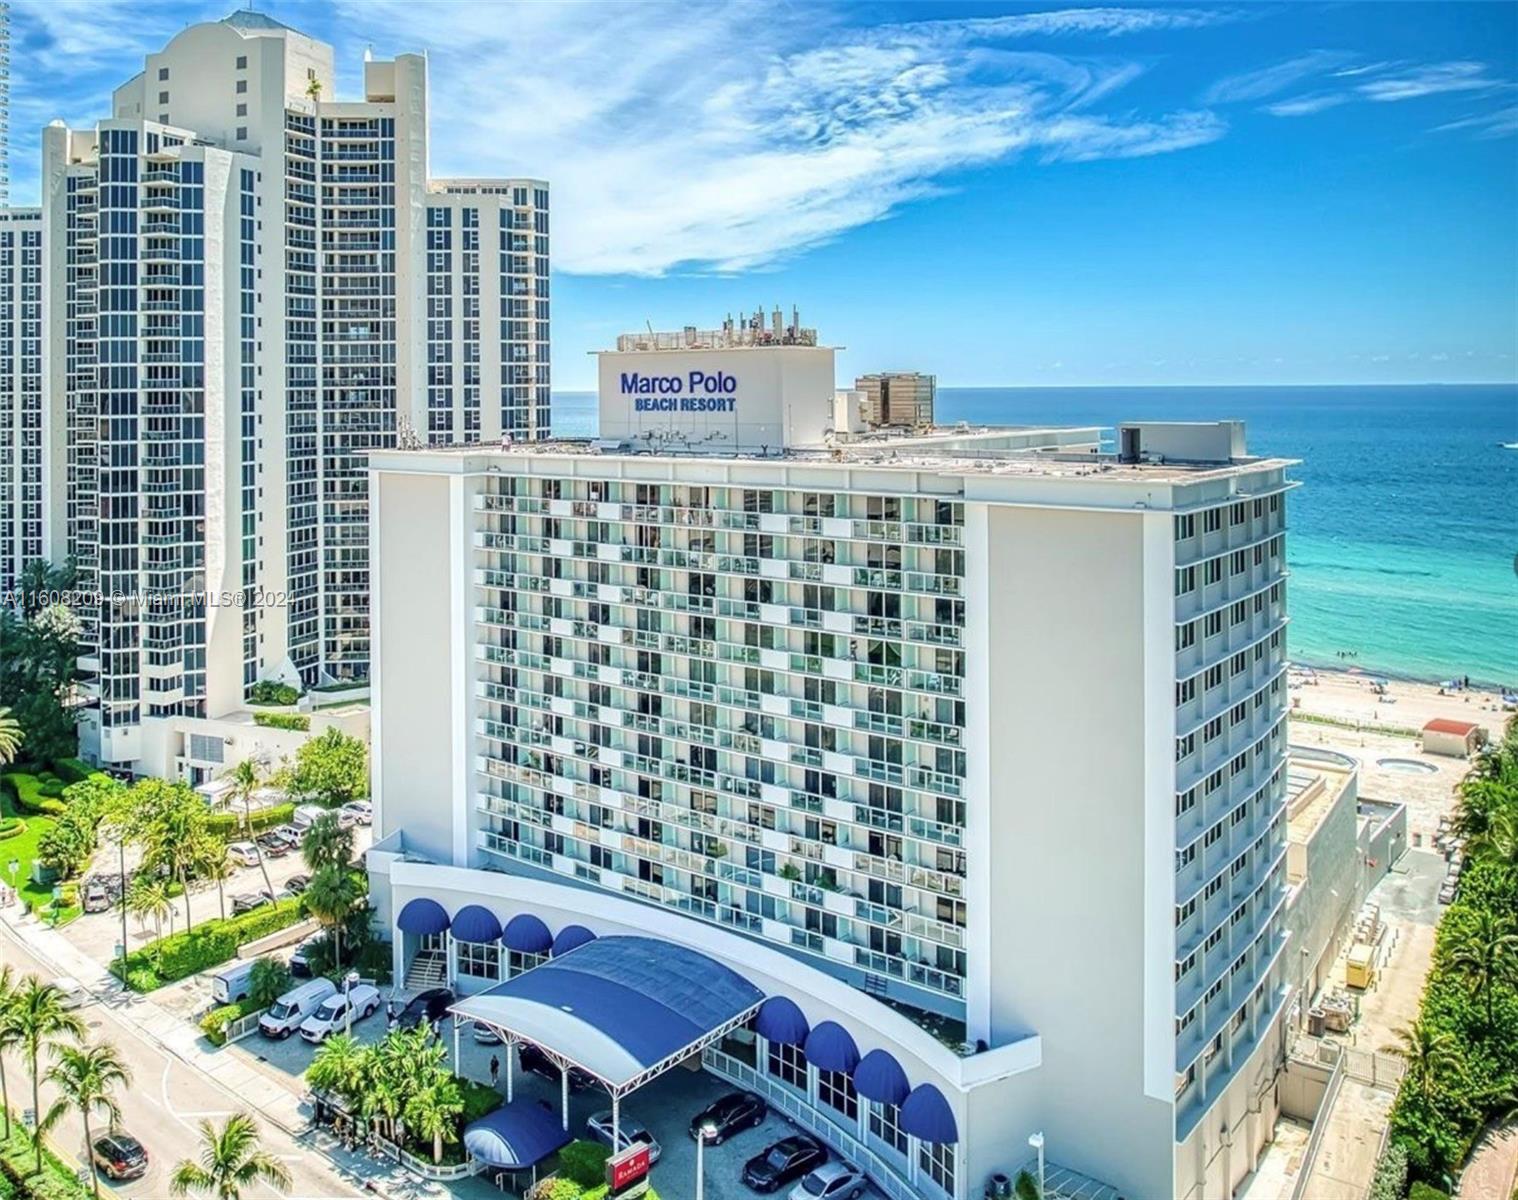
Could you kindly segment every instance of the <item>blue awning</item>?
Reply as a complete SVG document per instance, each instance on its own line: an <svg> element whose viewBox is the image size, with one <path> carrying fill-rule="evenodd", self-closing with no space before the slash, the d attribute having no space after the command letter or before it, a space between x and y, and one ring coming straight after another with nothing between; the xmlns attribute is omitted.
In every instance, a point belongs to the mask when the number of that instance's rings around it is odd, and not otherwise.
<svg viewBox="0 0 1518 1200"><path fill-rule="evenodd" d="M952 1143L958 1141L957 1124L949 1104L941 1092L932 1084L919 1084L900 1105L899 1126L905 1132L929 1143Z"/></svg>
<svg viewBox="0 0 1518 1200"><path fill-rule="evenodd" d="M804 1050L806 1061L823 1071L852 1072L860 1060L856 1043L847 1030L836 1022L825 1020L812 1029L805 1042Z"/></svg>
<svg viewBox="0 0 1518 1200"><path fill-rule="evenodd" d="M540 954L548 952L552 946L553 938L546 924L535 915L523 913L513 917L506 925L501 935L501 939L508 949L519 953Z"/></svg>
<svg viewBox="0 0 1518 1200"><path fill-rule="evenodd" d="M784 996L772 996L764 1001L757 1014L755 1027L757 1032L771 1042L784 1045L801 1045L806 1041L809 1031L809 1025L804 1015L794 1001Z"/></svg>
<svg viewBox="0 0 1518 1200"><path fill-rule="evenodd" d="M588 942L595 940L596 936L592 931L578 924L564 926L554 938L551 949L551 956L558 957Z"/></svg>
<svg viewBox="0 0 1518 1200"><path fill-rule="evenodd" d="M514 1170L529 1168L570 1142L573 1136L562 1128L558 1116L535 1101L519 1100L499 1108L470 1124L463 1133L464 1147L473 1158L495 1168Z"/></svg>
<svg viewBox="0 0 1518 1200"><path fill-rule="evenodd" d="M726 965L683 945L640 936L603 936L453 1005L450 1011L462 1019L474 1020L557 1053L613 1088L620 1088L653 1067L678 1061L753 1013L763 999L763 992Z"/></svg>
<svg viewBox="0 0 1518 1200"><path fill-rule="evenodd" d="M877 1048L866 1054L854 1070L852 1078L857 1092L868 1099L888 1105L899 1105L909 1096L910 1086L906 1075L900 1064L889 1052Z"/></svg>
<svg viewBox="0 0 1518 1200"><path fill-rule="evenodd" d="M406 934L427 935L440 933L449 928L450 922L447 912L437 901L423 897L417 897L406 903L397 916L396 925Z"/></svg>
<svg viewBox="0 0 1518 1200"><path fill-rule="evenodd" d="M452 918L451 933L455 940L472 943L488 943L496 941L500 937L501 927L500 922L491 911L481 905L469 904L460 909Z"/></svg>

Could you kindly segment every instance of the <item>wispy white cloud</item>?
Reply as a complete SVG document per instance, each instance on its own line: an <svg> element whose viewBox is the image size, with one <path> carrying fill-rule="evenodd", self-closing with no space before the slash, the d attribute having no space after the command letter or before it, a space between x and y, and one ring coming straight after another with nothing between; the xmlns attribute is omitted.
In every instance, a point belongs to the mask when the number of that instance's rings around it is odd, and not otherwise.
<svg viewBox="0 0 1518 1200"><path fill-rule="evenodd" d="M1261 100L1291 88L1306 79L1323 74L1352 58L1347 53L1330 50L1315 50L1306 54L1252 71L1223 78L1212 85L1203 96L1208 104L1234 103Z"/></svg>
<svg viewBox="0 0 1518 1200"><path fill-rule="evenodd" d="M1467 131L1482 139L1505 137L1518 134L1518 105L1513 105L1488 113L1474 115L1438 126L1437 131Z"/></svg>
<svg viewBox="0 0 1518 1200"><path fill-rule="evenodd" d="M529 173L549 178L555 189L556 267L570 272L657 274L679 269L738 271L764 267L952 186L953 173L1026 153L1049 163L1153 155L1196 147L1222 136L1227 126L1211 112L1105 113L1111 98L1140 75L1143 63L1110 55L1114 38L1149 31L1198 27L1230 18L1206 9L1081 9L998 18L851 27L840 10L734 6L671 9L660 6L522 6L508 24L460 3L440 22L435 9L401 0L346 0L343 25L384 31L380 52L427 47L433 88L432 164L436 174ZM1060 53L1028 48L1035 37L1070 39L1081 54L1062 44Z"/></svg>
<svg viewBox="0 0 1518 1200"><path fill-rule="evenodd" d="M1487 75L1487 66L1481 62L1458 61L1422 66L1393 75L1371 80L1359 85L1357 90L1371 101L1393 102L1452 92L1488 91L1505 85Z"/></svg>
<svg viewBox="0 0 1518 1200"><path fill-rule="evenodd" d="M1320 93L1296 97L1272 103L1264 106L1264 110L1272 115L1280 117L1291 117L1311 115L1344 104L1353 98L1340 91L1339 93Z"/></svg>

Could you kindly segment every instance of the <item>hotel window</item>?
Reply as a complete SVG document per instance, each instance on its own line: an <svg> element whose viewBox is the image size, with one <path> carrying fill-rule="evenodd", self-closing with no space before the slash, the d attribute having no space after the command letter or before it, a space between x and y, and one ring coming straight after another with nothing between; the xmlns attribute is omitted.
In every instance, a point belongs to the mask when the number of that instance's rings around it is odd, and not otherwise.
<svg viewBox="0 0 1518 1200"><path fill-rule="evenodd" d="M236 80L235 90L237 94L246 94L248 89L246 80Z"/></svg>
<svg viewBox="0 0 1518 1200"><path fill-rule="evenodd" d="M1176 1080L1175 1094L1178 1099L1195 1080L1195 1066L1193 1062L1187 1069L1185 1073L1177 1075Z"/></svg>
<svg viewBox="0 0 1518 1200"><path fill-rule="evenodd" d="M1222 526L1222 514L1221 509L1211 509L1204 512L1204 533L1218 532Z"/></svg>
<svg viewBox="0 0 1518 1200"><path fill-rule="evenodd" d="M1191 899L1176 908L1176 918L1175 923L1177 927L1181 926L1195 913L1197 906L1197 899L1193 896Z"/></svg>
<svg viewBox="0 0 1518 1200"><path fill-rule="evenodd" d="M158 78L160 81L164 81L168 80L170 74L169 69L165 67L160 67L158 73Z"/></svg>
<svg viewBox="0 0 1518 1200"><path fill-rule="evenodd" d="M1176 687L1176 703L1178 707L1187 703L1196 697L1196 681L1194 676L1178 683Z"/></svg>
<svg viewBox="0 0 1518 1200"><path fill-rule="evenodd" d="M1186 514L1175 517L1175 539L1179 541L1191 538L1195 532L1195 523L1194 514Z"/></svg>
<svg viewBox="0 0 1518 1200"><path fill-rule="evenodd" d="M768 1073L802 1092L807 1091L807 1065L803 1048L796 1045L782 1045L770 1042L768 1052Z"/></svg>
<svg viewBox="0 0 1518 1200"><path fill-rule="evenodd" d="M514 977L539 965L547 959L547 955L541 954L528 954L515 951L509 951L509 965L510 975Z"/></svg>
<svg viewBox="0 0 1518 1200"><path fill-rule="evenodd" d="M246 69L248 64L247 55L236 56L235 67L240 70Z"/></svg>
<svg viewBox="0 0 1518 1200"><path fill-rule="evenodd" d="M1197 789L1193 787L1178 797L1176 807L1176 815L1178 819L1195 807L1197 796Z"/></svg>
<svg viewBox="0 0 1518 1200"><path fill-rule="evenodd" d="M940 1188L946 1193L953 1196L955 1186L955 1145L951 1143L923 1143L920 1148L920 1165L924 1173Z"/></svg>
<svg viewBox="0 0 1518 1200"><path fill-rule="evenodd" d="M456 942L457 965L458 975L495 980L499 979L499 961L500 947L498 943L486 943Z"/></svg>
<svg viewBox="0 0 1518 1200"><path fill-rule="evenodd" d="M1193 842L1177 852L1176 857L1176 870L1178 874L1194 862L1196 857L1196 846Z"/></svg>
<svg viewBox="0 0 1518 1200"><path fill-rule="evenodd" d="M1196 633L1196 626L1194 620L1177 627L1176 636L1176 647L1178 651L1187 649L1195 643Z"/></svg>
<svg viewBox="0 0 1518 1200"><path fill-rule="evenodd" d="M1221 581L1223 572L1223 566L1221 557L1206 560L1204 564L1204 584L1211 585Z"/></svg>
<svg viewBox="0 0 1518 1200"><path fill-rule="evenodd" d="M1175 591L1177 596L1184 595L1195 589L1196 583L1195 567L1187 567L1176 571L1176 580Z"/></svg>
<svg viewBox="0 0 1518 1200"><path fill-rule="evenodd" d="M1232 505L1230 509L1230 523L1236 525L1244 523L1246 516L1246 505L1241 502Z"/></svg>
<svg viewBox="0 0 1518 1200"><path fill-rule="evenodd" d="M169 103L169 93L166 91L161 91L158 96L158 102L160 105Z"/></svg>
<svg viewBox="0 0 1518 1200"><path fill-rule="evenodd" d="M824 1104L842 1114L851 1121L857 1120L857 1096L849 1073L842 1071L818 1071L818 1099Z"/></svg>
<svg viewBox="0 0 1518 1200"><path fill-rule="evenodd" d="M904 1154L908 1146L907 1136L899 1127L899 1108L895 1105L871 1102L869 1114L869 1133L885 1145L898 1152Z"/></svg>

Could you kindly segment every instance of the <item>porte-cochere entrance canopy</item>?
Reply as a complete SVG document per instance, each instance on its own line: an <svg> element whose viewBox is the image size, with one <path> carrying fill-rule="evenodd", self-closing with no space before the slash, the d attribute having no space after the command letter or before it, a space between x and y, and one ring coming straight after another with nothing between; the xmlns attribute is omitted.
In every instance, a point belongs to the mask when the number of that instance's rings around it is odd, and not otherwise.
<svg viewBox="0 0 1518 1200"><path fill-rule="evenodd" d="M608 936L590 941L452 1006L453 1014L495 1028L511 1040L532 1042L549 1054L596 1077L614 1095L624 1094L747 1022L765 999L761 989L710 956L670 942L635 936Z"/></svg>

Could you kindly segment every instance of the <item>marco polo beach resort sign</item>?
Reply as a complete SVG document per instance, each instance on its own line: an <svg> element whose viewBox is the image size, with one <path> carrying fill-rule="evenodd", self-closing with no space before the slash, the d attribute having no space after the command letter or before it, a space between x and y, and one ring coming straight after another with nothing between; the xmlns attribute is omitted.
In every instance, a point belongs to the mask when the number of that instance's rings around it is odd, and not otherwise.
<svg viewBox="0 0 1518 1200"><path fill-rule="evenodd" d="M735 412L737 384L735 375L720 372L710 373L696 369L685 375L652 375L639 372L620 372L620 393L633 398L635 412L667 412L714 413Z"/></svg>

